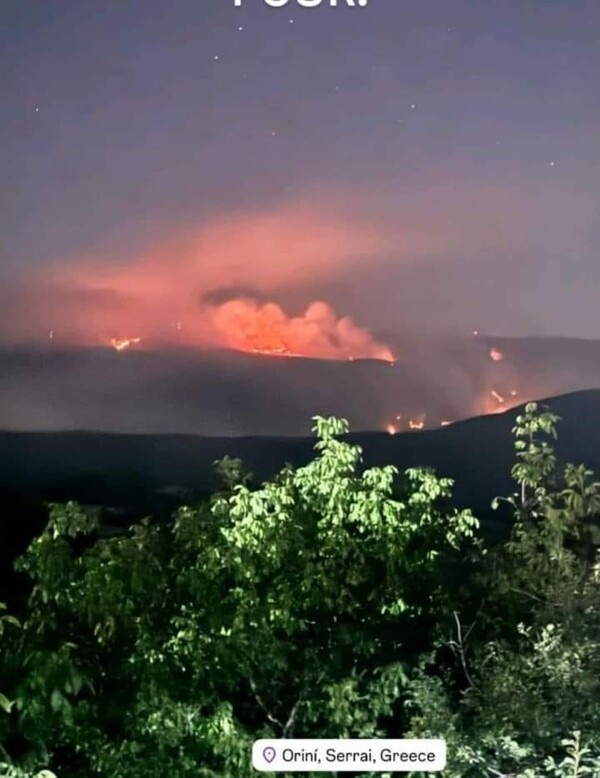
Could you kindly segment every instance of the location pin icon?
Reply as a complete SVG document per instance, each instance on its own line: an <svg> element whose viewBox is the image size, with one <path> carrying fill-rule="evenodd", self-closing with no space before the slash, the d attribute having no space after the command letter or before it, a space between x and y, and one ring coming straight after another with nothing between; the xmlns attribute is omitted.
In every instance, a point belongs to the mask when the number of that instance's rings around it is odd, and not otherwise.
<svg viewBox="0 0 600 778"><path fill-rule="evenodd" d="M268 746L263 749L263 756L266 762L270 764L275 759L276 753L275 748Z"/></svg>

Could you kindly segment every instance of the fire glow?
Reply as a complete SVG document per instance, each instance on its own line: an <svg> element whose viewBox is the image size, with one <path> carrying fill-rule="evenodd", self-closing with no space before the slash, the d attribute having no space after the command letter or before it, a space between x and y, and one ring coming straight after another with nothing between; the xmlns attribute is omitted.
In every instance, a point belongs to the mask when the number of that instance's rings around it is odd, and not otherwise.
<svg viewBox="0 0 600 778"><path fill-rule="evenodd" d="M478 412L485 414L495 414L502 413L517 405L518 403L516 390L512 390L507 394L502 393L493 387L485 395L483 399L479 402Z"/></svg>
<svg viewBox="0 0 600 778"><path fill-rule="evenodd" d="M419 431L425 429L426 423L426 413L419 416L407 419L407 425L406 429L410 431ZM385 425L385 431L390 435L395 435L402 431L400 423L402 419L402 415L397 415L395 423L389 423ZM442 426L449 424L452 422L442 422Z"/></svg>
<svg viewBox="0 0 600 778"><path fill-rule="evenodd" d="M245 211L207 217L194 224L165 227L135 249L111 247L110 252L57 259L50 268L30 276L26 285L16 284L13 295L35 312L35 317L24 317L16 307L9 308L12 340L26 342L37 339L41 321L46 339L49 329L61 343L82 346L106 345L114 335L120 340L130 333L141 336L146 348L188 347L203 350L230 348L248 352L338 359L389 358L389 350L346 316L333 314L329 306L293 292L329 283L337 274L364 265L365 259L385 251L390 239L365 218L358 218L351 206L320 204L313 195L282 204L275 208ZM303 305L306 312L293 315L279 307L282 294L294 305Z"/></svg>
<svg viewBox="0 0 600 778"><path fill-rule="evenodd" d="M128 349L132 346L137 345L141 342L141 338L137 337L133 338L115 338L111 339L110 344L115 351L120 352L124 351Z"/></svg>
<svg viewBox="0 0 600 778"><path fill-rule="evenodd" d="M490 392L490 396L501 406L505 404L505 398L498 392L494 389L493 388Z"/></svg>
<svg viewBox="0 0 600 778"><path fill-rule="evenodd" d="M408 431L420 431L425 429L425 414L424 416L413 418L408 420L407 427ZM384 427L387 434L391 436L395 436L401 432L400 425L396 423L389 423ZM442 419L440 423L440 427L448 427L455 423L453 420L446 419ZM401 417L397 417L399 420Z"/></svg>
<svg viewBox="0 0 600 778"><path fill-rule="evenodd" d="M512 389L506 394L501 392L493 387L486 395L482 404L481 411L485 414L494 414L501 413L508 410L518 404L518 393L516 389Z"/></svg>
<svg viewBox="0 0 600 778"><path fill-rule="evenodd" d="M349 316L339 318L328 304L320 301L311 303L300 316L290 317L278 304L270 302L261 304L251 299L234 299L213 308L213 322L220 336L228 347L239 351L279 357L308 357L351 361L362 358L380 360L393 364L395 359L389 347L379 342L365 329L357 326Z"/></svg>

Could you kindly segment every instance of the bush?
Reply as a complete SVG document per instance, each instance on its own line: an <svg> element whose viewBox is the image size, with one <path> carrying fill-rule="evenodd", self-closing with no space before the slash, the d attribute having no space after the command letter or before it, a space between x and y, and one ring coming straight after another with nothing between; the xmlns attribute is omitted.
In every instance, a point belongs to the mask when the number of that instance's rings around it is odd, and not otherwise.
<svg viewBox="0 0 600 778"><path fill-rule="evenodd" d="M555 435L556 418L530 404L515 426L517 493L510 498L516 521L508 544L486 551L477 537L478 522L470 511L451 508L451 482L427 470L408 470L402 483L394 466L362 470L360 448L345 441L345 421L316 418L316 455L304 468L285 467L274 479L254 489L236 460L221 462L224 489L199 506L180 508L170 524L146 519L125 536L100 537L98 514L73 503L52 506L47 527L17 564L31 578L33 589L19 629L7 631L0 681L8 696L1 730L9 775L30 777L44 767L68 776L251 776L250 745L258 737L445 737L449 748L448 778L540 778L600 775L599 568L596 562L593 527L600 503L599 486L585 468L568 467L559 475L548 438Z"/></svg>

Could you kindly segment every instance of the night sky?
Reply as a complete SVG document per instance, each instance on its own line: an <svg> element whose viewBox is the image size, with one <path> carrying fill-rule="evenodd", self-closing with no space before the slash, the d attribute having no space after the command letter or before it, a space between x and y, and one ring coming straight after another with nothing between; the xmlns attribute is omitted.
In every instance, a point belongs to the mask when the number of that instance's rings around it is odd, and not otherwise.
<svg viewBox="0 0 600 778"><path fill-rule="evenodd" d="M365 8L302 8L293 0L280 10L249 0L238 10L227 0L3 0L0 30L0 259L2 340L57 338L93 343L110 336L185 337L196 345L231 342L238 314L249 319L270 302L282 306L268 315L298 317L316 299L385 341L385 333L414 331L471 333L475 328L492 335L600 336L600 43L600 3L592 0L370 0ZM347 338L365 345L365 333L346 320ZM335 322L330 308L316 315Z"/></svg>

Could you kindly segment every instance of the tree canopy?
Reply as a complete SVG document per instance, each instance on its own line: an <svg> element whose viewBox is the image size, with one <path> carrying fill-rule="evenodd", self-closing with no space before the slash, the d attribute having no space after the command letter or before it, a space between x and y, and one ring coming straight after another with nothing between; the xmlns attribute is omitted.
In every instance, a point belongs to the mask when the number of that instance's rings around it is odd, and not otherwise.
<svg viewBox="0 0 600 778"><path fill-rule="evenodd" d="M449 746L448 778L526 778L600 775L600 568L597 557L596 521L600 512L600 486L584 466L559 467L551 443L559 419L532 403L516 421L515 494L507 498L515 519L509 542L486 549L479 535L479 522L472 512L451 506L451 481L423 468L402 475L392 466L364 469L361 448L346 441L347 423L340 419L315 418L315 457L304 467L285 466L273 479L256 487L235 459L219 463L223 489L201 504L180 507L169 523L147 518L126 534L106 537L99 533L99 511L72 503L50 506L48 524L16 564L31 580L31 595L22 614L0 616L0 740L5 776L82 776L216 776L238 778L252 775L251 742L262 737L445 737Z"/></svg>

